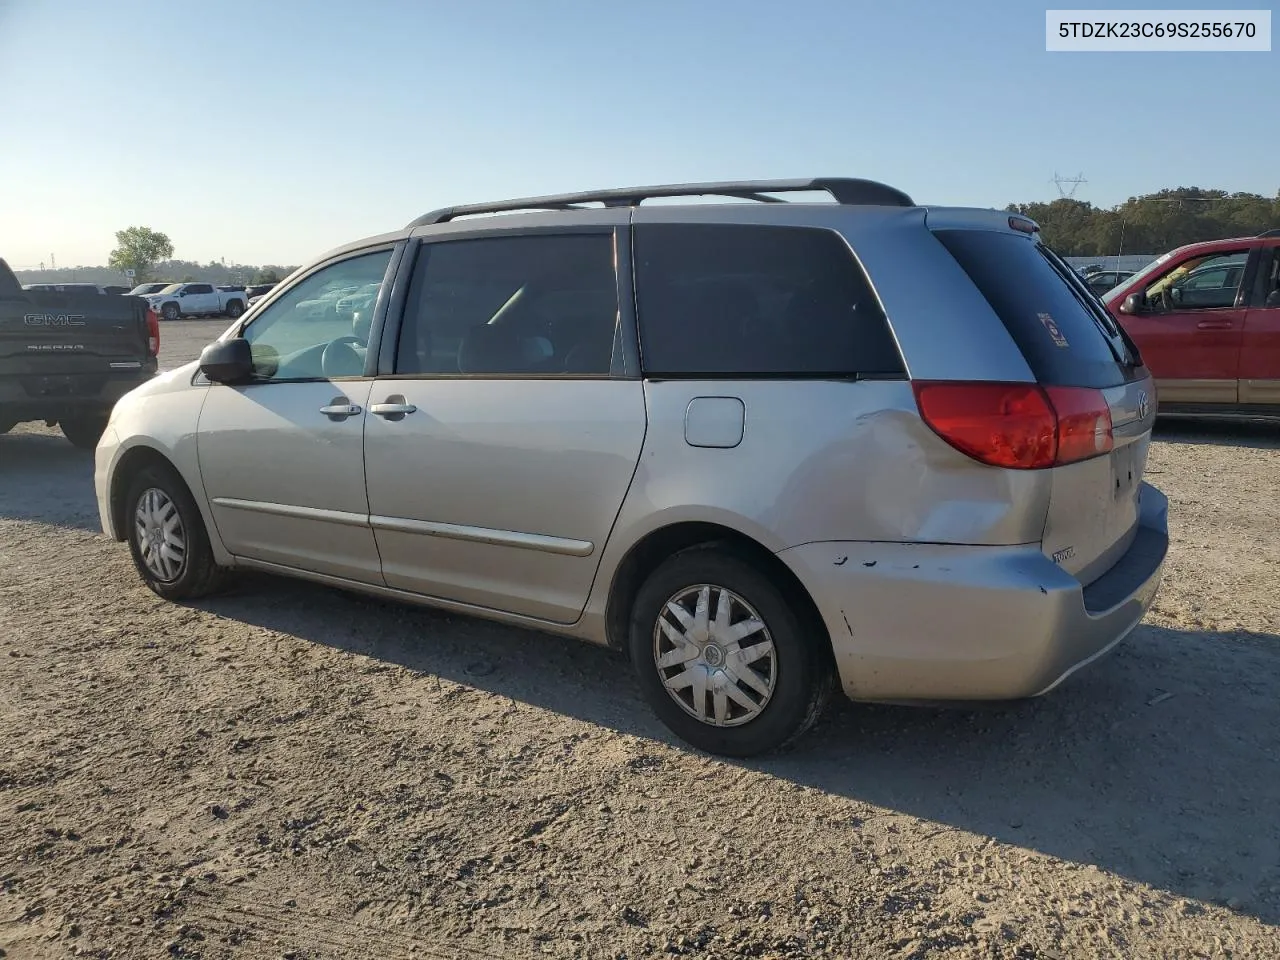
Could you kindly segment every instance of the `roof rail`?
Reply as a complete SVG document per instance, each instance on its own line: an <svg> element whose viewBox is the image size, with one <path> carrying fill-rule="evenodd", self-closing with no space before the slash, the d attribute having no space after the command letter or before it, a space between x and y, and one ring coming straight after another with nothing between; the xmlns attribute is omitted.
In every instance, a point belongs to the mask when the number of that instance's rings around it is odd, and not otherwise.
<svg viewBox="0 0 1280 960"><path fill-rule="evenodd" d="M1259 234L1257 238L1263 238L1280 237L1280 228L1270 229Z"/></svg>
<svg viewBox="0 0 1280 960"><path fill-rule="evenodd" d="M663 197L717 196L768 202L786 202L767 194L779 193L825 191L840 205L858 205L915 206L914 202L906 193L885 184L870 180L849 178L815 178L810 179L709 182L659 185L583 192L441 208L417 218L409 224L409 228L446 222L465 215L526 210L558 210L577 209L583 204L596 202L608 207L633 207L648 199Z"/></svg>

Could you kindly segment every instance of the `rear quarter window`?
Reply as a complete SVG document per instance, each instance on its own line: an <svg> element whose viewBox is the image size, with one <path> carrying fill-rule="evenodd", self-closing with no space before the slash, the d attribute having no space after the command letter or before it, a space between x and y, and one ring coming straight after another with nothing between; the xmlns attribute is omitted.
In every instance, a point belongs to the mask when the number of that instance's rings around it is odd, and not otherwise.
<svg viewBox="0 0 1280 960"><path fill-rule="evenodd" d="M646 375L660 377L753 377L796 378L901 377L905 374L899 351L874 293L842 237L828 229L716 224L639 224L634 231L635 270L642 364Z"/></svg>
<svg viewBox="0 0 1280 960"><path fill-rule="evenodd" d="M1103 325L1114 322L1102 316L1101 304L1089 305L1058 271L1036 242L1022 235L977 229L935 230L935 235L964 270L994 310L1023 355L1038 381L1046 385L1106 388L1128 381L1132 366L1121 337L1110 338Z"/></svg>

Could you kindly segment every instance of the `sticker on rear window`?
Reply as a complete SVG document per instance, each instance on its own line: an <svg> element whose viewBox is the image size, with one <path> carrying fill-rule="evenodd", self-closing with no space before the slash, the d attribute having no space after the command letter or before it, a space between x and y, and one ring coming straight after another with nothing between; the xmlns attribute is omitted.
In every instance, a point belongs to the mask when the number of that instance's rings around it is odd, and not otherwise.
<svg viewBox="0 0 1280 960"><path fill-rule="evenodd" d="M1056 345L1064 348L1070 345L1051 315L1047 313L1039 313L1038 316L1045 328Z"/></svg>

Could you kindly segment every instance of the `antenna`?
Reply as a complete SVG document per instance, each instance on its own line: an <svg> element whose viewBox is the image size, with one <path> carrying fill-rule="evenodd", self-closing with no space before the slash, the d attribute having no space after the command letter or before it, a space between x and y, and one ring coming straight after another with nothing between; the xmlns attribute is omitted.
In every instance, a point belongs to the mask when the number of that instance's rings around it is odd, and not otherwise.
<svg viewBox="0 0 1280 960"><path fill-rule="evenodd" d="M1061 199L1069 199L1073 197L1080 184L1088 182L1080 172L1074 177L1064 177L1055 172L1052 182L1057 186Z"/></svg>

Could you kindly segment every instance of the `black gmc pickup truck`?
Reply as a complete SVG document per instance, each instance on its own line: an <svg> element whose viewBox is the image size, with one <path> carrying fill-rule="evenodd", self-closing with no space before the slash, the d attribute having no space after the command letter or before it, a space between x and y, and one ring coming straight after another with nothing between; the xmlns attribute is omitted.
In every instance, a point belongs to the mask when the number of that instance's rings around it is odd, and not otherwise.
<svg viewBox="0 0 1280 960"><path fill-rule="evenodd" d="M156 374L159 345L159 320L142 299L128 296L103 296L97 293L24 290L5 261L0 258L0 435L23 421L42 420L51 426L57 423L68 440L78 448L94 449L106 425L111 409L118 398Z"/></svg>

